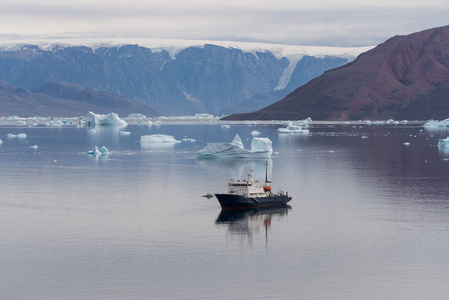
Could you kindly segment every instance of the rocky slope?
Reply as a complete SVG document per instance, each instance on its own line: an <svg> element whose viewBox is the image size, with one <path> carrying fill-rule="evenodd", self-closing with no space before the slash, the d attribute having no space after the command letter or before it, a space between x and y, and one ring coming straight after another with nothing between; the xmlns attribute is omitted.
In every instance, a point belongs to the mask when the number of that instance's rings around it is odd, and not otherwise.
<svg viewBox="0 0 449 300"><path fill-rule="evenodd" d="M62 83L49 83L32 91L12 86L3 81L0 81L0 116L17 115L22 117L37 116L60 116L64 117L81 116L86 115L87 112L92 111L96 113L105 114L111 112L115 112L122 116L126 116L132 113L140 113L149 116L156 116L159 114L148 106L125 97L120 96L93 89L85 89L78 85Z"/></svg>
<svg viewBox="0 0 449 300"><path fill-rule="evenodd" d="M93 48L80 46L65 47L57 46L44 50L34 45L26 45L14 50L0 51L0 79L10 84L28 89L32 89L53 81L74 83L86 87L90 87L127 97L146 104L152 107L162 114L169 115L183 115L201 113L221 114L225 108L236 106L241 107L240 103L257 95L269 94L276 89L289 67L294 67L288 59L264 50L248 52L238 49L207 44L200 47L188 47L174 53L163 50L153 50L135 45ZM335 65L328 62L334 59L329 57L317 59L314 64L303 64L304 70L296 70L301 78L293 76L288 85L292 90L310 79ZM289 92L284 92L279 96L266 95L271 100L263 104L268 105L283 98ZM348 59L344 58L335 60L342 64Z"/></svg>
<svg viewBox="0 0 449 300"><path fill-rule="evenodd" d="M228 119L302 119L310 116L312 119L327 120L390 119L415 119L424 120L432 118L437 119L447 118L449 114L449 97L447 93L449 86L449 25L404 36L396 36L379 45L375 48L360 55L356 60L341 67L328 71L292 92L281 101L253 113L229 116Z"/></svg>

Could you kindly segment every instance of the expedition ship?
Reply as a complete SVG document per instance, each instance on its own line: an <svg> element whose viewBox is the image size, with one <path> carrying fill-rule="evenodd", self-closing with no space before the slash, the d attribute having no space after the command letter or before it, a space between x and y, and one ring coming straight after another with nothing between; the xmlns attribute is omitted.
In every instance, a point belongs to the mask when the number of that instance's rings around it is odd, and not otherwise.
<svg viewBox="0 0 449 300"><path fill-rule="evenodd" d="M252 176L252 170L249 171L247 180L229 180L227 185L228 193L224 194L215 194L223 210L224 209L242 209L264 207L269 207L283 205L289 202L292 198L288 196L288 192L280 191L276 194L271 191L271 182L267 180L267 170L266 173L265 183L262 187L259 182L254 180Z"/></svg>

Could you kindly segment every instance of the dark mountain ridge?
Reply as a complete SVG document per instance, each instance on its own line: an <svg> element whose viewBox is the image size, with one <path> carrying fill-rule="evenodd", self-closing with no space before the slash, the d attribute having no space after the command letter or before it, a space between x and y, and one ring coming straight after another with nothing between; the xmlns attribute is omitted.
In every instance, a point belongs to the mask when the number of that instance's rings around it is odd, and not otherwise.
<svg viewBox="0 0 449 300"><path fill-rule="evenodd" d="M230 120L253 119L302 119L309 117L319 120L347 120L370 119L415 119L424 120L432 118L437 119L447 118L449 114L449 95L445 92L449 91L449 26L443 26L404 36L395 36L373 49L358 56L356 60L338 68L328 71L297 89L278 102L253 113L232 115L226 118Z"/></svg>
<svg viewBox="0 0 449 300"><path fill-rule="evenodd" d="M150 107L144 104L140 103L128 98L101 91L94 89L85 89L78 85L55 82L49 83L32 91L10 85L3 81L0 81L0 116L17 115L22 117L39 116L48 116L69 117L86 115L90 110L96 113L105 114L111 112L115 112L122 116L126 116L132 113L140 113L149 116L158 116L159 114Z"/></svg>

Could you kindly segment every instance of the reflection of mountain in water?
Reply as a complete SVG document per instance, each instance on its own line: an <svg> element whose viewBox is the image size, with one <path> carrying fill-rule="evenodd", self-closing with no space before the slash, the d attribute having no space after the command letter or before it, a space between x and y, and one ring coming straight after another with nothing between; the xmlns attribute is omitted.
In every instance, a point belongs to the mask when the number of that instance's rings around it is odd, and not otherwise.
<svg viewBox="0 0 449 300"><path fill-rule="evenodd" d="M222 210L215 222L217 226L227 226L229 235L246 235L251 242L253 234L259 232L261 228L264 228L266 238L268 241L268 230L271 226L273 217L280 221L285 218L292 207L288 205L283 205L285 206L262 208L235 210Z"/></svg>

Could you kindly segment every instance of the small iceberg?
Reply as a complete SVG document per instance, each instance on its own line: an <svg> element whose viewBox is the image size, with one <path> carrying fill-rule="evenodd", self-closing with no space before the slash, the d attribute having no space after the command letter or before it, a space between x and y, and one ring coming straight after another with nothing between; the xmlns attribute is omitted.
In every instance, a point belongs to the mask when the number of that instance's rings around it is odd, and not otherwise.
<svg viewBox="0 0 449 300"><path fill-rule="evenodd" d="M14 134L9 133L5 136L8 138L16 138L16 135Z"/></svg>
<svg viewBox="0 0 449 300"><path fill-rule="evenodd" d="M0 146L3 142L0 138Z"/></svg>
<svg viewBox="0 0 449 300"><path fill-rule="evenodd" d="M109 150L104 146L102 146L99 150L97 146L96 145L93 149L93 150L87 152L87 154L97 156L105 156L109 155Z"/></svg>
<svg viewBox="0 0 449 300"><path fill-rule="evenodd" d="M439 139L438 142L438 147L441 148L445 148L449 149L449 137L448 137L444 139Z"/></svg>
<svg viewBox="0 0 449 300"><path fill-rule="evenodd" d="M38 146L36 145L30 146L31 149L37 150L38 148Z"/></svg>
<svg viewBox="0 0 449 300"><path fill-rule="evenodd" d="M184 142L196 142L196 140L192 138L185 138L181 140Z"/></svg>
<svg viewBox="0 0 449 300"><path fill-rule="evenodd" d="M404 142L403 145L408 146L410 145L410 142Z"/></svg>
<svg viewBox="0 0 449 300"><path fill-rule="evenodd" d="M126 126L127 122L119 118L117 114L112 112L106 115L96 114L92 112L89 112L85 119L86 124L89 126Z"/></svg>
<svg viewBox="0 0 449 300"><path fill-rule="evenodd" d="M140 142L143 143L180 143L181 141L176 140L173 136L161 134L154 134L152 135L147 135L141 136L141 138Z"/></svg>
<svg viewBox="0 0 449 300"><path fill-rule="evenodd" d="M223 129L227 129L230 128L230 125L225 124L221 126Z"/></svg>
<svg viewBox="0 0 449 300"><path fill-rule="evenodd" d="M307 134L309 133L308 124L307 122L297 122L297 124L293 124L290 120L287 124L287 127L278 129L278 133L296 134L298 133L303 134Z"/></svg>
<svg viewBox="0 0 449 300"><path fill-rule="evenodd" d="M24 133L21 133L17 135L17 138L25 138L28 136Z"/></svg>
<svg viewBox="0 0 449 300"><path fill-rule="evenodd" d="M273 152L272 145L272 141L267 138L260 138L256 137L252 139L251 146L251 151L244 148L242 141L237 133L236 135L231 143L220 142L218 143L208 143L205 148L196 152L196 158L206 158L229 157L243 158L258 157L271 157Z"/></svg>
<svg viewBox="0 0 449 300"><path fill-rule="evenodd" d="M46 126L49 127L59 127L63 126L63 122L61 120L57 120L55 121L50 121L46 123Z"/></svg>
<svg viewBox="0 0 449 300"><path fill-rule="evenodd" d="M251 134L253 136L257 136L261 134L262 133L256 130L252 131Z"/></svg>
<svg viewBox="0 0 449 300"><path fill-rule="evenodd" d="M428 129L439 128L444 128L449 127L449 118L448 118L441 121L433 120L428 120L423 126L423 127Z"/></svg>
<svg viewBox="0 0 449 300"><path fill-rule="evenodd" d="M122 135L129 135L132 133L128 131L120 131L119 134Z"/></svg>

